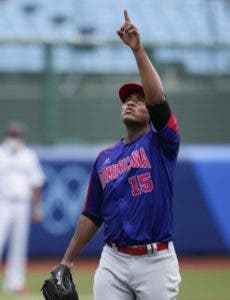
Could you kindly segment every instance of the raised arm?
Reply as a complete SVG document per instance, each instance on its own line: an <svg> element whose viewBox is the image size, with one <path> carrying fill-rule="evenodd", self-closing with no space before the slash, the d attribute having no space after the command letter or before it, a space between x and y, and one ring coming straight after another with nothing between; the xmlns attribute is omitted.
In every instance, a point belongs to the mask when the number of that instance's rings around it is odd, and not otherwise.
<svg viewBox="0 0 230 300"><path fill-rule="evenodd" d="M129 46L132 50L136 60L145 94L146 104L151 105L159 104L166 100L165 98L161 81L155 69L147 55L143 46L141 42L140 36L138 30L131 21L128 15L127 10L124 10L124 22L120 29L117 32L122 41Z"/></svg>

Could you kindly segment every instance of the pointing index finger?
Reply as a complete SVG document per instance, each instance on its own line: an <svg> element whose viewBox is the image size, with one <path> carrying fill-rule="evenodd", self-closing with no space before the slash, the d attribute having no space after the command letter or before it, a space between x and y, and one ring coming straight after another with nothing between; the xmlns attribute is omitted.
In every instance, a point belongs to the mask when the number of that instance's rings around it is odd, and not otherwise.
<svg viewBox="0 0 230 300"><path fill-rule="evenodd" d="M130 24L131 21L128 15L128 13L126 9L125 8L124 13L125 22L129 22Z"/></svg>

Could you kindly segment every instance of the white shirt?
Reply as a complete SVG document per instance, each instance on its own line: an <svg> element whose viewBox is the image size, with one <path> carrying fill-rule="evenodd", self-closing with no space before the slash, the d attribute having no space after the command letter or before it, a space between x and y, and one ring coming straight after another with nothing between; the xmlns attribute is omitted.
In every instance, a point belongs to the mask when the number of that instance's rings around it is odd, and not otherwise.
<svg viewBox="0 0 230 300"><path fill-rule="evenodd" d="M37 156L33 150L23 145L16 151L12 153L7 145L3 143L0 147L0 200L2 199L30 201L32 194L32 187L42 187L45 178L42 170Z"/></svg>

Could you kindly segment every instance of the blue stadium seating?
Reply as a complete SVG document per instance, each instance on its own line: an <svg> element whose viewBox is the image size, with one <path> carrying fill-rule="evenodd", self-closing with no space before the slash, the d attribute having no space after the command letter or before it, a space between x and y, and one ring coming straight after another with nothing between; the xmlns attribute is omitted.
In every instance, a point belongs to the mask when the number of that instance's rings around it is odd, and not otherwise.
<svg viewBox="0 0 230 300"><path fill-rule="evenodd" d="M38 41L62 40L78 40L82 38L87 41L94 39L101 41L113 41L118 42L118 38L115 33L117 28L123 21L122 10L127 8L133 21L138 25L144 42L156 46L155 53L157 59L164 63L182 63L189 72L201 74L216 72L223 74L230 74L230 5L228 0L141 0L126 0L122 1L110 0L67 0L63 1L49 0L0 0L0 71L40 71L44 65L44 53L42 44ZM92 49L79 50L68 46L58 46L54 51L54 64L56 69L62 71L78 70L82 71L105 72L115 71L119 72L134 71L136 67L128 50L122 45L114 47L106 45ZM211 50L204 47L205 45L214 46ZM28 41L28 43L15 43L15 41ZM221 44L222 49L214 49ZM29 44L30 40L38 42ZM192 44L200 46L195 48Z"/></svg>

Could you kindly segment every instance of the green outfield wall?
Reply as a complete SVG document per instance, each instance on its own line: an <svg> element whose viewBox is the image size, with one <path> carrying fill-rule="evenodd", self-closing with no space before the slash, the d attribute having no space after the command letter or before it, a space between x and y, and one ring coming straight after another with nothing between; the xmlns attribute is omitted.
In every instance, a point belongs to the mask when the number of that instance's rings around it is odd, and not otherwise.
<svg viewBox="0 0 230 300"><path fill-rule="evenodd" d="M121 105L117 95L118 88L123 82L140 80L136 74L56 74L49 70L41 74L0 74L0 134L3 135L5 124L11 120L22 120L28 128L28 136L31 143L47 144L52 143L62 143L85 142L89 143L114 141L123 134L123 126L120 121L120 113ZM229 119L230 107L230 77L218 76L189 76L178 66L160 67L160 73L168 100L179 119L182 136L182 143L230 143L229 133L230 129Z"/></svg>

